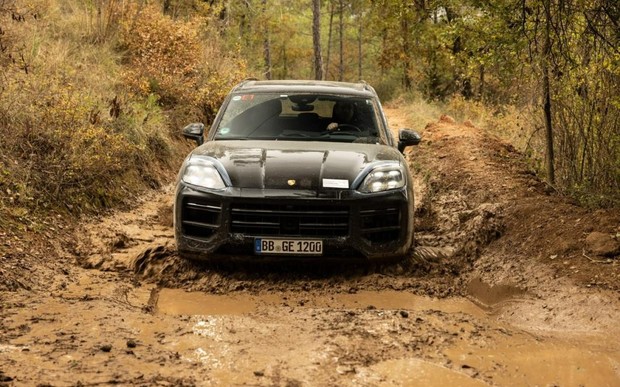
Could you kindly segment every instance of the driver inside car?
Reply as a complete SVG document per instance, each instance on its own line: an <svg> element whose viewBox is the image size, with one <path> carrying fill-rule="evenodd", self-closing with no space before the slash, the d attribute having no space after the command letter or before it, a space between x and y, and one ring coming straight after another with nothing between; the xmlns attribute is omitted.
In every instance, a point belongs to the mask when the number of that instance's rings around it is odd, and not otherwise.
<svg viewBox="0 0 620 387"><path fill-rule="evenodd" d="M337 130L341 126L351 125L354 117L354 111L355 109L353 103L345 101L339 101L334 104L332 116L333 121L326 127L327 131L333 131Z"/></svg>

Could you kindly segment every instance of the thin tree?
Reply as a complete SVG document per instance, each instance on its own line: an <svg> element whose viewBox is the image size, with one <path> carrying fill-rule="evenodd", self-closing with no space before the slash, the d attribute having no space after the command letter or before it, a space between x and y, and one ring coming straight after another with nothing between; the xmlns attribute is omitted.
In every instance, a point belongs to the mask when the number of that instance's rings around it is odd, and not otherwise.
<svg viewBox="0 0 620 387"><path fill-rule="evenodd" d="M410 19L412 11L412 6L407 3L401 3L401 16L400 20L401 24L401 34L403 59L402 65L403 77L403 85L406 90L410 90L412 87L412 81L410 76L411 64L411 44L410 40L412 34L410 30Z"/></svg>
<svg viewBox="0 0 620 387"><path fill-rule="evenodd" d="M314 71L316 80L323 80L323 68L321 48L320 35L320 0L313 0L313 28L312 26L313 34L314 60Z"/></svg>
<svg viewBox="0 0 620 387"><path fill-rule="evenodd" d="M335 9L333 0L331 1L330 2L330 16L329 23L328 40L327 55L325 67L325 75L328 79L329 77L329 70L331 53L332 41L333 23L334 9Z"/></svg>
<svg viewBox="0 0 620 387"><path fill-rule="evenodd" d="M554 155L553 132L552 119L552 111L551 90L549 72L549 68L551 61L551 19L551 4L550 0L546 0L542 3L545 8L545 22L544 39L542 65L543 85L544 113L546 140L546 158L547 178L549 185L555 185Z"/></svg>
<svg viewBox="0 0 620 387"><path fill-rule="evenodd" d="M343 39L343 28L344 30L343 21L343 17L344 5L342 0L339 0L339 71L338 80L343 82L344 78L344 60Z"/></svg>
<svg viewBox="0 0 620 387"><path fill-rule="evenodd" d="M363 80L362 71L362 64L363 60L362 56L363 54L362 47L363 17L362 19L363 11L363 3L360 2L358 12L359 10L358 17L358 72L358 80Z"/></svg>
<svg viewBox="0 0 620 387"><path fill-rule="evenodd" d="M269 26L267 12L267 0L262 0L262 11L264 19L264 38L263 45L265 73L265 78L268 80L272 79L272 69L271 50L271 46L269 30Z"/></svg>

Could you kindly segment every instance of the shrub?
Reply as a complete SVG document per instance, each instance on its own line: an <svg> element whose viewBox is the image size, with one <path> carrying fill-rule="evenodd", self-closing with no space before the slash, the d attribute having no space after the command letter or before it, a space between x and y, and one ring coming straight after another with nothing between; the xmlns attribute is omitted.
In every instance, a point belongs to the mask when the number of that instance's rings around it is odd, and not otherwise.
<svg viewBox="0 0 620 387"><path fill-rule="evenodd" d="M214 117L220 104L232 85L246 76L246 65L236 55L224 52L218 40L218 32L210 27L209 18L197 17L186 22L175 20L161 13L159 9L152 5L140 7L134 6L134 16L123 21L120 40L121 46L125 53L127 61L124 77L126 84L137 94L145 98L155 94L160 104L167 109L182 115L181 121L198 119L210 123ZM178 117L172 117L173 121Z"/></svg>
<svg viewBox="0 0 620 387"><path fill-rule="evenodd" d="M177 168L170 160L183 157L170 137L172 123L174 133L190 119L211 120L229 87L245 75L245 65L234 56L223 52L214 36L206 19L196 18L190 21L177 21L163 15L155 6L115 0L49 2L38 0L27 3L0 1L0 45L0 137L0 219L15 218L23 211L62 207L74 211L95 210L118 203L145 186L159 186L162 180L172 178L174 173L166 173L167 168Z"/></svg>
<svg viewBox="0 0 620 387"><path fill-rule="evenodd" d="M125 79L128 85L138 94L146 97L152 94L157 94L160 98L160 102L165 106L172 106L178 103L186 103L191 100L191 92L195 90L198 70L200 62L200 42L198 38L197 27L193 22L182 23L176 22L163 14L154 6L146 6L142 7L134 6L134 17L123 20L120 39L121 47L125 50L128 62L125 72Z"/></svg>
<svg viewBox="0 0 620 387"><path fill-rule="evenodd" d="M66 1L61 8L55 3L35 2L24 20L15 21L1 12L5 34L0 36L13 60L2 57L7 65L0 67L0 135L3 139L0 143L0 217L15 217L22 209L66 208L77 212L87 209L96 210L122 201L145 185L158 185L164 176L156 171L159 163L168 163L176 153L168 135L168 123L155 96L142 100L124 91L116 76L119 72L118 56L112 49L114 45L100 39L107 34L97 34L98 39L91 39L91 34L77 35L79 23L88 23L83 3Z"/></svg>
<svg viewBox="0 0 620 387"><path fill-rule="evenodd" d="M22 192L22 198L35 197L38 204L49 203L65 203L71 208L75 205L86 207L109 202L113 192L112 186L125 169L127 160L136 149L122 134L110 131L106 124L97 120L89 121L92 111L97 109L96 102L72 87L62 86L53 78L35 85L29 84L21 85L38 97L28 102L23 100L18 104L19 110L9 111L14 123L7 128L12 131L6 145L10 146L9 151L18 161L12 173L14 183L13 190Z"/></svg>

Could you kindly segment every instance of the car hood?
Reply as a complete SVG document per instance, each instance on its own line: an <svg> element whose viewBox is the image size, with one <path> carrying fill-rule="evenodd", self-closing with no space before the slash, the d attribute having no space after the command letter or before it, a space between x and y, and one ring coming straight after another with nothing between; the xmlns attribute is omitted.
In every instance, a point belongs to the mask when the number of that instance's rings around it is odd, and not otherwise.
<svg viewBox="0 0 620 387"><path fill-rule="evenodd" d="M238 141L210 141L195 149L190 157L209 157L218 160L226 171L233 187L244 189L263 189L302 190L316 193L353 188L373 165L384 162L403 162L399 150L385 145L354 143L296 141Z"/></svg>

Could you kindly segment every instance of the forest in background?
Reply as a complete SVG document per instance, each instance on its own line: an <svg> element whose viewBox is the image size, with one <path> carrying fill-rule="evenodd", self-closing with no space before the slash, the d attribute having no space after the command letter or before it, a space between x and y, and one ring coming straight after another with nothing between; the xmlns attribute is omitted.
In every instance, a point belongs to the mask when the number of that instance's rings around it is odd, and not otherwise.
<svg viewBox="0 0 620 387"><path fill-rule="evenodd" d="M283 0L0 0L0 222L33 228L37 214L94 212L128 201L141 189L158 186L171 177L189 148L179 137L180 128L192 121L211 122L222 99L234 84L247 77L262 79L318 79L352 81L364 79L376 88L385 103L395 98L410 111L414 130L443 112L475 124L510 141L530 158L532 167L557 190L590 207L619 207L620 203L620 7L616 0L308 0L295 2Z"/></svg>

